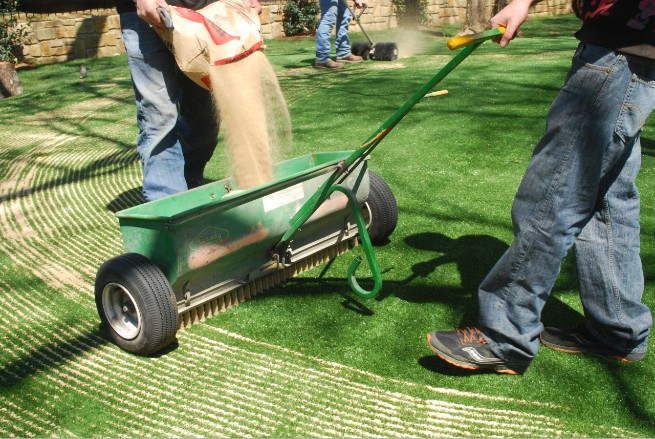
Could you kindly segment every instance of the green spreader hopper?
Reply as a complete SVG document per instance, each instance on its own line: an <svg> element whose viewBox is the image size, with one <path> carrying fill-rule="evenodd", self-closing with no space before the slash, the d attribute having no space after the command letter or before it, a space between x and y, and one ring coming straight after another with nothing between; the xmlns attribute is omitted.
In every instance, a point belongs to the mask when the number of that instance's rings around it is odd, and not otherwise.
<svg viewBox="0 0 655 439"><path fill-rule="evenodd" d="M101 266L96 277L96 302L101 319L115 343L130 352L145 355L158 351L174 340L177 331L233 306L299 273L333 258L359 244L362 230L375 242L385 241L397 224L397 205L389 187L378 175L367 170L367 160L362 160L349 170L344 166L351 151L313 154L278 163L276 171L277 179L265 185L242 191L236 190L232 179L219 181L182 193L127 209L118 213L126 253L108 261ZM379 269L369 240L365 248L375 283L374 291L363 291L354 277L355 261L350 276L354 291L365 297L375 296L381 284ZM325 199L313 209L302 210L318 193L325 193ZM338 186L324 186L337 173L342 177ZM308 214L294 227L294 217Z"/></svg>

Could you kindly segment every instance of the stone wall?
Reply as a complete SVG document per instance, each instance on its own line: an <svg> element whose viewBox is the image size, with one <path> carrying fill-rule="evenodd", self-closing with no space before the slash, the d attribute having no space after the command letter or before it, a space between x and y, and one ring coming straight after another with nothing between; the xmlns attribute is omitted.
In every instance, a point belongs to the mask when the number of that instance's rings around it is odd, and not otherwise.
<svg viewBox="0 0 655 439"><path fill-rule="evenodd" d="M436 26L449 24L464 23L466 16L466 8L467 0L428 0L428 13L430 26ZM530 8L530 16L556 15L568 13L572 12L570 0L545 0Z"/></svg>
<svg viewBox="0 0 655 439"><path fill-rule="evenodd" d="M24 61L30 64L46 64L75 59L103 56L111 56L125 52L121 37L119 19L112 8L74 13L46 14L47 15L21 14L20 21L30 29L29 43L24 46ZM428 0L429 27L437 27L441 25L463 23L465 19L466 7L466 0ZM368 31L382 30L397 27L397 21L393 11L392 0L369 0L370 5L360 19L363 27ZM262 34L265 39L274 39L284 37L283 22L283 3L268 2L263 2L263 10L261 15L262 27ZM563 14L571 12L570 0L544 0L531 9L531 16ZM352 31L360 31L359 27L353 22Z"/></svg>
<svg viewBox="0 0 655 439"><path fill-rule="evenodd" d="M121 37L119 18L114 9L107 9L73 13L68 13L37 15L28 14L22 16L20 21L27 24L30 30L28 44L24 45L24 61L30 64L47 64L75 59L115 55L125 52Z"/></svg>

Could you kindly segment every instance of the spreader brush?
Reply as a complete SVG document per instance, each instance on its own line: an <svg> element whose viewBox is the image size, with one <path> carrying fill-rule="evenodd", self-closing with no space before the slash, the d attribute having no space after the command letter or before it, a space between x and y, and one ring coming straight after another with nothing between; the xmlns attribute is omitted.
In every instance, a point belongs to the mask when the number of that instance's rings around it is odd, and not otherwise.
<svg viewBox="0 0 655 439"><path fill-rule="evenodd" d="M227 311L233 307L262 293L273 287L282 284L291 278L334 259L357 245L359 240L355 237L349 240L340 242L328 248L281 269L275 269L271 268L271 272L260 278L244 284L234 284L221 291L216 297L200 304L188 308L178 307L178 330L184 330L217 314Z"/></svg>

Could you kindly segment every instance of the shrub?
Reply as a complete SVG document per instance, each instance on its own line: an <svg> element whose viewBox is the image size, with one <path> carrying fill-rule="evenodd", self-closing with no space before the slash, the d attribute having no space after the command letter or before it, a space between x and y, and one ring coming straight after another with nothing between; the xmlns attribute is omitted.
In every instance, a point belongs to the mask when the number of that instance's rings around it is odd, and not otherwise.
<svg viewBox="0 0 655 439"><path fill-rule="evenodd" d="M427 12L428 6L428 0L392 0L395 7L399 25L402 27L408 27L412 28L421 25L426 25L429 21Z"/></svg>
<svg viewBox="0 0 655 439"><path fill-rule="evenodd" d="M318 24L320 9L318 2L315 0L288 0L283 9L284 14L283 23L284 32L286 36L307 35L313 34L316 30Z"/></svg>
<svg viewBox="0 0 655 439"><path fill-rule="evenodd" d="M17 17L19 0L0 0L0 61L8 61L13 63L17 63L17 59L22 53L22 45L26 42L27 30L24 26L18 24Z"/></svg>

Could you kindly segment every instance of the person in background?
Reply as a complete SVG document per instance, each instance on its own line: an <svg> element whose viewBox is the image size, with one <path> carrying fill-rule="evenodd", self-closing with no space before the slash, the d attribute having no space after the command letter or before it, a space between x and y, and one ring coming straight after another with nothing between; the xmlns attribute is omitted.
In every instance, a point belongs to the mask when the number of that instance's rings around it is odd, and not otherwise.
<svg viewBox="0 0 655 439"><path fill-rule="evenodd" d="M351 53L351 47L349 42L348 31L351 18L351 14L345 2L349 0L319 0L321 12L321 16L316 33L316 58L314 66L319 69L333 69L343 67L344 63L358 63L363 61L362 57ZM336 23L336 36L335 40L336 54L336 62L331 59L331 49L330 36ZM364 8L367 3L363 0L355 0L355 6L358 10Z"/></svg>
<svg viewBox="0 0 655 439"><path fill-rule="evenodd" d="M652 1L622 0L573 0L574 11L582 21L582 27L575 35L580 42L564 84L549 110L545 132L535 149L512 206L514 240L509 248L484 279L478 290L479 309L478 326L451 331L433 331L427 334L429 346L442 359L460 368L510 374L523 374L537 355L540 340L547 347L570 353L590 353L629 362L640 361L645 357L652 320L651 312L643 302L644 278L640 256L640 199L635 183L641 160L640 133L655 104L655 9ZM571 248L574 252L580 293L585 319L575 327L564 329L543 326L541 312L558 276L561 262ZM527 17L532 0L514 0L490 20L493 27L506 26L506 32L499 42L502 47L506 47Z"/></svg>
<svg viewBox="0 0 655 439"><path fill-rule="evenodd" d="M219 127L214 112L211 93L196 84L180 71L172 54L159 38L153 27L165 27L155 8L169 5L200 9L214 0L116 0L115 5L120 18L123 40L126 50L135 96L138 128L137 149L143 168L143 193L146 201L151 201L202 185L204 170L216 147ZM261 7L258 0L243 0L245 8L253 7L259 14Z"/></svg>

